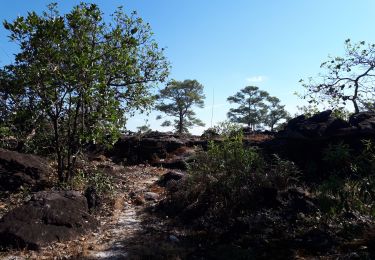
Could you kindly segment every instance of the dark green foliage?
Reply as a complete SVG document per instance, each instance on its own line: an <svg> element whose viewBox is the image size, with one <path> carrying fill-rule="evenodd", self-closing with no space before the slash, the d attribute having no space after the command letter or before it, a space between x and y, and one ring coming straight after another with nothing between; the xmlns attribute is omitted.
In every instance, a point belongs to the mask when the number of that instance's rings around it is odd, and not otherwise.
<svg viewBox="0 0 375 260"><path fill-rule="evenodd" d="M341 143L330 145L324 152L323 160L327 163L327 171L330 177L322 182L317 189L318 197L320 205L323 211L332 215L339 214L343 212L357 212L368 215L374 216L375 212L375 179L373 175L375 172L375 148L372 142L368 140L363 140L363 150L357 154L347 144Z"/></svg>
<svg viewBox="0 0 375 260"><path fill-rule="evenodd" d="M81 190L82 191L90 187L94 188L98 195L106 195L110 196L113 195L114 189L114 181L112 177L107 173L102 172L98 170L97 171L83 172L81 169L72 179L65 183L62 183L61 186L65 189Z"/></svg>
<svg viewBox="0 0 375 260"><path fill-rule="evenodd" d="M248 86L242 89L233 96L228 97L228 101L231 103L235 103L239 105L237 108L231 108L228 114L228 118L233 122L238 123L245 124L253 130L265 126L269 127L272 132L275 126L283 119L289 119L289 113L285 110L285 106L280 104L280 100L276 97L270 96L268 92L260 90L255 86Z"/></svg>
<svg viewBox="0 0 375 260"><path fill-rule="evenodd" d="M267 113L265 119L265 124L269 127L271 131L274 131L275 125L276 127L279 122L279 121L283 119L287 120L291 119L289 113L285 110L285 106L280 104L280 100L276 97L267 97L268 106L267 107L268 112Z"/></svg>
<svg viewBox="0 0 375 260"><path fill-rule="evenodd" d="M269 162L265 160L259 151L254 148L244 148L241 134L234 136L229 136L221 143L210 142L208 152L201 152L196 158L194 162L190 164L188 177L185 183L181 186L176 198L180 203L191 206L191 204L204 205L205 217L215 219L212 221L229 221L233 217L247 214L255 209L271 206L276 202L277 191L285 189L293 182L299 173L293 163L283 160L276 156Z"/></svg>
<svg viewBox="0 0 375 260"><path fill-rule="evenodd" d="M264 101L270 95L265 91L261 91L258 87L252 86L248 86L242 89L233 96L228 97L227 100L231 103L235 103L239 105L237 108L231 108L228 114L228 118L233 122L246 124L254 130L258 126L262 123L262 118L266 115L267 111L266 105Z"/></svg>
<svg viewBox="0 0 375 260"><path fill-rule="evenodd" d="M365 215L375 216L375 180L373 176L363 177L359 179L355 179L347 177L341 177L333 174L329 179L325 181L318 187L317 192L318 205L319 205L323 213L333 216L346 212L355 213L359 213Z"/></svg>
<svg viewBox="0 0 375 260"><path fill-rule="evenodd" d="M337 143L339 144L329 144L327 148L323 151L323 158L321 159L327 163L328 167L334 171L336 170L341 172L350 170L351 160L351 150L349 145L342 142Z"/></svg>
<svg viewBox="0 0 375 260"><path fill-rule="evenodd" d="M322 82L316 82L310 77L308 84L302 80L300 81L307 91L307 94L303 96L311 103L317 103L323 101L328 101L332 107L341 109L349 102L351 102L356 113L362 110L374 110L374 105L375 97L373 92L374 86L375 54L375 44L366 44L364 40L353 45L349 39L345 41L345 57L329 57L328 61L322 63L320 67L326 71L321 76Z"/></svg>
<svg viewBox="0 0 375 260"><path fill-rule="evenodd" d="M158 101L156 108L167 115L176 118L173 123L167 120L163 122L162 126L169 126L173 125L176 130L179 134L188 133L188 129L196 125L200 126L204 126L203 122L197 118L195 113L193 110L193 106L196 106L200 108L204 108L204 101L203 86L198 81L194 80L184 80L183 82L177 81L172 81L163 89L162 89L157 97ZM161 115L156 118L161 120Z"/></svg>
<svg viewBox="0 0 375 260"><path fill-rule="evenodd" d="M5 21L4 26L10 33L10 39L20 45L20 51L16 56L14 64L3 67L0 77L1 87L0 89L2 124L13 129L14 136L33 145L27 145L27 149L35 149L34 152L54 153L57 160L60 182L70 178L75 165L75 159L81 152L84 145L88 143L96 143L111 144L116 140L120 130L124 125L126 116L138 109L144 110L152 104L151 89L158 83L164 81L168 74L168 65L161 49L153 39L150 26L134 13L128 15L120 7L112 16L112 21L109 25L103 21L102 13L96 4L82 4L76 6L68 13L63 15L58 12L56 3L49 5L48 10L39 15L32 11L25 17L21 16L12 22Z"/></svg>
<svg viewBox="0 0 375 260"><path fill-rule="evenodd" d="M149 124L147 124L137 127L138 133L144 134L145 133L152 131Z"/></svg>
<svg viewBox="0 0 375 260"><path fill-rule="evenodd" d="M230 121L225 121L217 123L214 127L213 127L206 130L205 132L216 134L216 135L228 138L230 137L234 137L242 134L242 129L240 125L232 122Z"/></svg>

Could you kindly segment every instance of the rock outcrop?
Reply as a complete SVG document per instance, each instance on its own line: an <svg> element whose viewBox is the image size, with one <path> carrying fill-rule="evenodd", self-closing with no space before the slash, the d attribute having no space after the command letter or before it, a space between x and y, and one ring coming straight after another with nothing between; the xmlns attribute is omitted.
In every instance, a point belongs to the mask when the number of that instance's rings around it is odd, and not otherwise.
<svg viewBox="0 0 375 260"><path fill-rule="evenodd" d="M8 212L0 221L0 247L26 248L36 250L43 246L55 241L62 241L72 239L88 231L95 229L98 223L95 219L88 214L88 208L86 198L76 191L62 191L56 192L46 191L42 191L33 195L32 199L23 205Z"/></svg>
<svg viewBox="0 0 375 260"><path fill-rule="evenodd" d="M117 162L123 161L131 165L144 163L148 163L155 166L162 166L167 168L182 169L186 169L186 162L195 152L195 146L207 146L207 141L203 141L196 137L182 137L171 133L151 132L144 135L123 135L114 146L114 148L107 154L110 156Z"/></svg>
<svg viewBox="0 0 375 260"><path fill-rule="evenodd" d="M362 112L351 116L347 121L334 117L331 110L327 110L308 118L303 115L297 117L289 121L284 130L278 133L275 138L262 144L263 149L268 153L273 153L278 154L284 158L294 161L305 170L309 167L320 167L320 163L324 157L323 153L328 146L334 144L343 143L347 144L354 153L360 151L363 147L363 140L375 140L375 112Z"/></svg>
<svg viewBox="0 0 375 260"><path fill-rule="evenodd" d="M347 121L334 117L331 110L327 110L317 114L309 118L307 118L303 115L297 117L289 121L285 129L278 134L276 138L293 139L306 139L325 140L332 139L336 137L345 137L343 138L352 137L364 138L368 137L371 138L375 137L375 112L363 112L352 115Z"/></svg>
<svg viewBox="0 0 375 260"><path fill-rule="evenodd" d="M161 176L157 182L158 185L162 187L166 187L170 182L176 181L180 181L185 175L185 173L177 171L168 171L168 172Z"/></svg>
<svg viewBox="0 0 375 260"><path fill-rule="evenodd" d="M0 191L14 191L20 188L21 186L30 188L32 190L38 190L43 189L48 182L48 176L51 174L52 170L47 161L41 157L29 154L24 154L13 151L6 150L4 149L0 149Z"/></svg>

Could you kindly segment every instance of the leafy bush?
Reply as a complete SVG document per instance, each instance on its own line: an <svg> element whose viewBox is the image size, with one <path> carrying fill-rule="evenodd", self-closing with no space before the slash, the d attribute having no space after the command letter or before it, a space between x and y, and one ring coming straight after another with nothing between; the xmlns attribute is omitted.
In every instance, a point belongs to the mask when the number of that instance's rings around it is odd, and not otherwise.
<svg viewBox="0 0 375 260"><path fill-rule="evenodd" d="M202 136L203 138L212 139L213 137L220 136L228 138L229 137L233 137L237 136L241 134L242 128L240 124L234 123L230 121L223 121L212 127L207 129L203 132Z"/></svg>
<svg viewBox="0 0 375 260"><path fill-rule="evenodd" d="M89 186L94 187L98 194L112 194L114 190L114 185L112 177L99 171L86 175L88 187Z"/></svg>
<svg viewBox="0 0 375 260"><path fill-rule="evenodd" d="M342 178L337 176L333 176L318 187L317 192L318 196L317 197L322 212L332 216L346 212L355 212L363 214L375 216L375 178L371 176L355 180L347 178Z"/></svg>
<svg viewBox="0 0 375 260"><path fill-rule="evenodd" d="M329 169L327 169L333 173L347 173L351 171L352 150L350 149L349 145L342 142L337 143L339 144L329 144L327 148L323 151L323 160L327 165Z"/></svg>
<svg viewBox="0 0 375 260"><path fill-rule="evenodd" d="M318 200L322 211L330 215L339 214L345 212L358 212L362 214L366 214L375 215L375 179L373 175L375 172L375 145L369 140L363 140L363 150L358 154L354 154L347 144L341 143L334 145L330 145L324 152L323 160L327 163L329 167L328 171L330 177L317 187Z"/></svg>
<svg viewBox="0 0 375 260"><path fill-rule="evenodd" d="M78 190L84 190L89 187L93 187L98 195L112 195L114 191L114 185L112 177L98 170L93 172L88 172L86 173L82 171L78 171L72 179L67 183L63 184L63 188Z"/></svg>
<svg viewBox="0 0 375 260"><path fill-rule="evenodd" d="M1 148L10 149L15 148L17 145L17 140L14 139L16 138L12 138L11 131L9 127L0 125L0 146Z"/></svg>
<svg viewBox="0 0 375 260"><path fill-rule="evenodd" d="M204 215L223 220L229 220L231 217L243 215L257 208L269 206L276 201L277 192L287 188L299 173L295 166L292 162L285 161L275 156L271 162L266 161L259 151L253 147L245 148L243 144L242 135L239 134L235 136L228 136L221 142L210 142L208 152L201 152L189 166L189 172L188 177L177 193L173 195L173 200L178 201L182 209L186 208L189 213L194 209L194 213L192 217L198 217Z"/></svg>

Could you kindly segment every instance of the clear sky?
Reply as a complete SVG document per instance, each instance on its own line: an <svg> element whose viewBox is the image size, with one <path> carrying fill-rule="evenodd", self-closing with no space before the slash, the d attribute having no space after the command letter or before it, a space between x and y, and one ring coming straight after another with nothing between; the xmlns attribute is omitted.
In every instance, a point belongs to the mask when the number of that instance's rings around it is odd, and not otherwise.
<svg viewBox="0 0 375 260"><path fill-rule="evenodd" d="M279 97L290 113L295 114L297 105L304 103L292 94L296 91L303 92L299 79L317 75L320 71L320 63L326 60L328 55L343 55L344 39L351 38L354 42L362 40L375 43L375 1L369 0L217 0L99 0L97 1L83 1L97 3L106 15L112 13L118 5L123 5L128 12L135 10L145 21L151 24L156 39L161 47L166 47L166 55L171 63L172 68L170 78L178 80L195 79L205 86L206 100L206 107L195 111L208 128L211 124L211 110L214 106L213 123L225 120L229 106L225 99L247 85L255 85L275 96ZM40 0L27 1L23 0L1 1L0 18L13 20L18 15L26 15L29 10L42 11L50 1ZM6 30L0 28L0 65L2 66L10 62L16 49L15 45L8 42ZM138 115L128 121L127 127L132 130L143 124L146 117ZM74 5L81 1L57 1L62 12L68 11ZM156 114L152 113L149 120L152 128L160 130L160 122L155 120ZM203 130L198 128L191 131L198 134Z"/></svg>

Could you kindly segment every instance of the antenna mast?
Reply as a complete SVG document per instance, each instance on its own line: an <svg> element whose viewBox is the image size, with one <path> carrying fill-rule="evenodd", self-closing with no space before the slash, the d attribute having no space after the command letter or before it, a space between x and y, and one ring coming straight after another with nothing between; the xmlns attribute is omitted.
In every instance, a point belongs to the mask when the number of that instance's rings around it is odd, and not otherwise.
<svg viewBox="0 0 375 260"><path fill-rule="evenodd" d="M213 122L214 108L215 97L214 86L213 88L213 93L212 106L211 121L211 129L213 126Z"/></svg>

